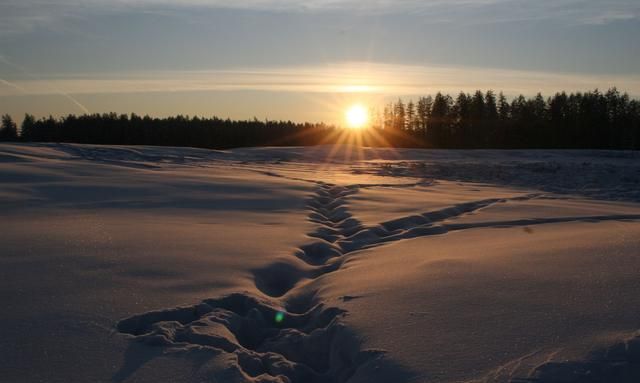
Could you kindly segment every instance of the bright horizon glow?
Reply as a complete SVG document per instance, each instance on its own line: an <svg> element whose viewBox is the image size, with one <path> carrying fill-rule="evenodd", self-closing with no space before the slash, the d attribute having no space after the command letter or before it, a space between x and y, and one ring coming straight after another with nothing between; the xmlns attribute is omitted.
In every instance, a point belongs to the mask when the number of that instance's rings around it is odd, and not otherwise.
<svg viewBox="0 0 640 383"><path fill-rule="evenodd" d="M360 129L364 127L369 121L369 117L367 109L361 104L355 104L348 108L345 114L347 126L352 129Z"/></svg>
<svg viewBox="0 0 640 383"><path fill-rule="evenodd" d="M640 35L640 2L636 0L581 0L524 2L519 0L314 0L306 2L291 0L72 0L0 0L0 114L8 113L18 120L27 112L38 117L61 117L71 113L132 113L162 117L180 114L239 119L276 119L317 122L346 126L345 108L356 103L375 108L392 101L414 99L439 92L452 95L491 89L508 97L543 95L547 98L560 91L579 92L615 87L635 98L640 97L639 51L634 36Z"/></svg>

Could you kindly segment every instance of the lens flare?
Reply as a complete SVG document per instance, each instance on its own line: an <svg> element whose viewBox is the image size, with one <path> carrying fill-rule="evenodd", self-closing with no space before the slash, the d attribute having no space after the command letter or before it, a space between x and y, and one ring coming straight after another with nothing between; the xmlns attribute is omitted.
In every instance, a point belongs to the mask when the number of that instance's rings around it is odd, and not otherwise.
<svg viewBox="0 0 640 383"><path fill-rule="evenodd" d="M275 314L275 322L278 324L282 323L284 321L285 317L285 313L280 311Z"/></svg>

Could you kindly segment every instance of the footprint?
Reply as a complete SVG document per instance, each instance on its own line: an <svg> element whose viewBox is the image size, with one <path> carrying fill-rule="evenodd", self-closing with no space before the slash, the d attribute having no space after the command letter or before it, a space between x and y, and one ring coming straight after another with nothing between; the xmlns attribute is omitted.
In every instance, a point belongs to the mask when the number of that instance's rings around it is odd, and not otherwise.
<svg viewBox="0 0 640 383"><path fill-rule="evenodd" d="M316 182L315 192L308 202L308 219L318 225L308 236L315 241L300 246L289 260L280 260L253 271L255 286L264 297L243 293L239 293L216 299L208 299L197 305L147 313L124 319L117 324L117 330L142 343L179 352L197 349L234 354L236 361L234 367L241 381L251 382L300 383L345 383L371 362L380 367L382 351L362 350L356 334L345 325L343 318L347 313L342 309L326 306L311 283L322 276L340 270L347 255L353 252L405 239L479 227L528 226L547 223L588 220L597 222L614 219L640 219L640 216L573 217L466 224L445 223L449 219L476 212L482 209L511 199L488 199L463 203L435 211L400 218L370 227L364 225L349 212L347 199L367 185L339 186ZM551 370L569 370L574 367L546 366L538 371L539 379L530 381L553 382L546 378ZM634 351L628 355L638 355L637 343L633 343ZM537 198L537 194L516 199Z"/></svg>
<svg viewBox="0 0 640 383"><path fill-rule="evenodd" d="M233 294L222 298L206 300L197 305L147 313L124 319L117 324L117 330L147 345L166 348L175 352L202 349L233 354L237 357L235 367L240 376L247 381L256 382L301 383L346 383L360 367L382 355L382 351L361 350L359 338L340 321L346 314L344 310L319 303L316 292L296 294L280 303L269 300L286 296L299 285L339 269L343 263L339 260L344 256L342 248L334 243L347 237L362 228L362 224L348 212L345 198L357 192L358 187L342 187L321 183L309 203L309 219L320 226L308 236L320 239L301 246L294 255L306 263L308 268L297 267L294 262L279 261L253 271L255 287L268 298L263 298L244 293Z"/></svg>

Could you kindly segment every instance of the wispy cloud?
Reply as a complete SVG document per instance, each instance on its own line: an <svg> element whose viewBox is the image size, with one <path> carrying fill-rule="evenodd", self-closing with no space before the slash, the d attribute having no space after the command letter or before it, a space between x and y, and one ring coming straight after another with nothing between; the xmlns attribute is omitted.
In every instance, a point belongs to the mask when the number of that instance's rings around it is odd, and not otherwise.
<svg viewBox="0 0 640 383"><path fill-rule="evenodd" d="M339 63L324 66L198 71L179 71L112 74L85 76L68 76L43 79L26 79L12 81L13 86L0 86L0 96L59 94L92 94L215 91L220 92L242 90L313 93L367 93L385 95L419 95L442 91L450 93L480 89L502 90L511 95L543 93L549 95L560 90L588 90L596 88L604 89L615 86L634 95L640 95L640 76L586 75L478 68L399 65L372 63Z"/></svg>
<svg viewBox="0 0 640 383"><path fill-rule="evenodd" d="M640 3L636 0L538 0L534 1L522 0L309 0L305 1L293 0L97 0L59 0L55 1L33 0L3 0L0 4L0 33L18 33L28 31L36 27L50 26L60 20L96 14L120 12L141 12L159 10L178 12L191 9L216 8L273 12L341 12L345 11L375 14L382 14L386 13L424 15L424 23L452 21L471 23L484 23L507 22L526 20L557 20L565 23L580 24L604 24L624 20L640 20Z"/></svg>

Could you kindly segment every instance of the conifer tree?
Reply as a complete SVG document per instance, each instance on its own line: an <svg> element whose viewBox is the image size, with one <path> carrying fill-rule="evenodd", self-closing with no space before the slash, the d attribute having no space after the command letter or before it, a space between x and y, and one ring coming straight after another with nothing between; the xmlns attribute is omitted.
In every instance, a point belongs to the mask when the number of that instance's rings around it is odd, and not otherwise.
<svg viewBox="0 0 640 383"><path fill-rule="evenodd" d="M1 117L0 134L0 141L16 141L18 138L17 127L11 116L6 114Z"/></svg>

